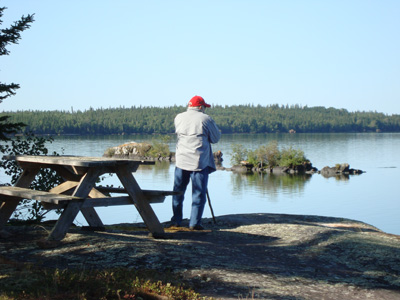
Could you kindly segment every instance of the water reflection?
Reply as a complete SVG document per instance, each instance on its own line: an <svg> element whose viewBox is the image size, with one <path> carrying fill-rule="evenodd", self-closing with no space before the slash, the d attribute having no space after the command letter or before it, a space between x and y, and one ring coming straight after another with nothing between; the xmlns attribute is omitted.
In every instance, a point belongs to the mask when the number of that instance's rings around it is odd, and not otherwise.
<svg viewBox="0 0 400 300"><path fill-rule="evenodd" d="M153 165L140 165L138 169L134 174L134 176L141 186L144 184L146 188L150 189L154 187L166 186L173 185L170 183L173 179L173 173L171 173L171 166L170 162L164 161L158 161ZM101 186L121 187L121 183L116 174L107 174L102 175L100 184Z"/></svg>
<svg viewBox="0 0 400 300"><path fill-rule="evenodd" d="M139 181L148 188L157 189L170 189L172 186L174 175L173 168L174 170L174 165L167 161L158 161L153 165L141 165L137 171L135 177L138 177Z"/></svg>
<svg viewBox="0 0 400 300"><path fill-rule="evenodd" d="M148 173L149 172L153 173L157 175L164 174L164 175L169 174L169 169L171 165L172 164L168 161L156 161L154 165L140 165L139 170L144 173Z"/></svg>
<svg viewBox="0 0 400 300"><path fill-rule="evenodd" d="M278 195L282 193L289 194L297 194L303 192L306 184L308 183L312 176L308 174L284 174L280 175L270 174L262 174L254 173L246 174L232 173L231 180L231 184L233 189L233 193L241 194L244 191L249 191L249 189L254 189L258 193L271 196Z"/></svg>
<svg viewBox="0 0 400 300"><path fill-rule="evenodd" d="M350 175L348 174L339 174L331 175L321 174L321 176L328 179L331 178L335 178L335 180L340 181L348 181L350 179ZM351 175L354 176L360 176L358 175Z"/></svg>

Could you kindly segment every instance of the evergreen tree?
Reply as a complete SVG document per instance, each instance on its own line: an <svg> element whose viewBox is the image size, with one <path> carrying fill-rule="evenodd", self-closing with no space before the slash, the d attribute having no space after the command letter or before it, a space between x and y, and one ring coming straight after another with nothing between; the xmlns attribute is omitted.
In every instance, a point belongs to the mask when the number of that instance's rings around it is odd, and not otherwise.
<svg viewBox="0 0 400 300"><path fill-rule="evenodd" d="M31 23L34 21L32 14L27 16L22 16L21 19L15 22L9 28L1 29L0 32L0 56L7 55L10 53L7 49L7 46L11 44L17 44L21 37L21 32L29 28ZM20 131L25 124L21 122L14 123L9 121L9 116L0 116L0 140L8 140L7 135ZM16 91L20 86L14 83L10 83L8 84L0 82L0 104L5 99L11 96L15 95ZM7 8L5 7L0 7L0 26L3 22L2 19L4 10Z"/></svg>

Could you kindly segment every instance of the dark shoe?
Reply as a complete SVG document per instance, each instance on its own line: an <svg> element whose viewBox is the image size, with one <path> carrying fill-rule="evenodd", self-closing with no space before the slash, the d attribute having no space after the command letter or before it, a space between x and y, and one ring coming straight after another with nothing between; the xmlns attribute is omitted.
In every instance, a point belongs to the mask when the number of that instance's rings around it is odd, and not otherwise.
<svg viewBox="0 0 400 300"><path fill-rule="evenodd" d="M166 224L165 228L177 228L181 227L181 225L174 222L170 222L172 223Z"/></svg>
<svg viewBox="0 0 400 300"><path fill-rule="evenodd" d="M204 227L201 225L194 225L196 226L191 226L189 227L191 231L192 230L199 231L204 230Z"/></svg>

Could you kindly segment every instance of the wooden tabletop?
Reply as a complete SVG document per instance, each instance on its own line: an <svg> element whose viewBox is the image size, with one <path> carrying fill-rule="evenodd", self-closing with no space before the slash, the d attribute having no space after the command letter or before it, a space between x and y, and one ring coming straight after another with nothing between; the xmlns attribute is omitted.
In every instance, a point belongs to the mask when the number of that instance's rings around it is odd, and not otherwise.
<svg viewBox="0 0 400 300"><path fill-rule="evenodd" d="M46 156L18 155L16 156L4 156L3 159L14 160L21 163L25 163L59 165L64 165L80 167L112 166L124 164L133 165L152 165L156 163L153 161L142 161L129 159L119 158L96 157L74 156Z"/></svg>

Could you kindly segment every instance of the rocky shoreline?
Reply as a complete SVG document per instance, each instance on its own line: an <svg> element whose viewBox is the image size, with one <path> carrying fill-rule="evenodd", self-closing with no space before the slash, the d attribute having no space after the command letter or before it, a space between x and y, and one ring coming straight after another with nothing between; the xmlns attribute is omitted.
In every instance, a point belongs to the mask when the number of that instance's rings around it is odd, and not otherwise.
<svg viewBox="0 0 400 300"><path fill-rule="evenodd" d="M266 167L262 166L255 166L246 162L242 162L240 165L236 165L230 168L225 168L219 167L220 170L225 170L232 171L238 173L262 173L278 175L289 174L309 174L307 175L320 174L325 178L334 177L340 177L342 176L347 177L350 175L360 175L366 172L358 169L349 168L351 166L347 163L338 164L333 167L326 166L320 170L312 166L310 162L305 163L301 165L295 166L291 168L278 166L271 168Z"/></svg>
<svg viewBox="0 0 400 300"><path fill-rule="evenodd" d="M400 299L400 236L387 234L374 227L364 223L347 219L316 216L272 214L241 214L216 217L216 225L209 219L204 220L207 230L200 232L189 231L185 228L176 228L166 229L168 236L164 239L151 239L142 223L109 225L104 232L88 232L79 227L72 228L65 239L56 248L41 248L39 241L47 235L49 228L46 224L27 226L6 226L6 230L12 234L10 238L0 239L0 262L31 264L43 267L68 268L124 268L149 269L161 272L171 272L181 277L182 281L204 296L227 300L240 299L294 299L298 300L315 299L361 299Z"/></svg>

